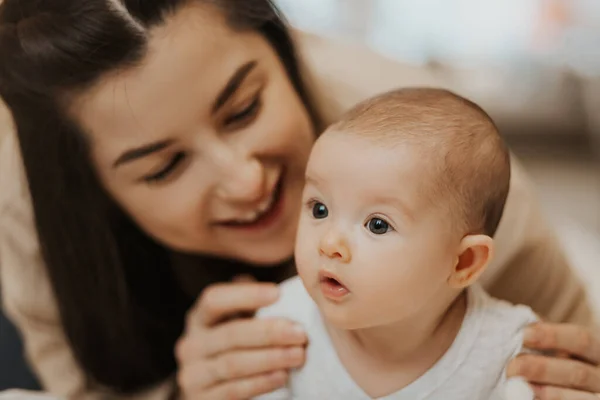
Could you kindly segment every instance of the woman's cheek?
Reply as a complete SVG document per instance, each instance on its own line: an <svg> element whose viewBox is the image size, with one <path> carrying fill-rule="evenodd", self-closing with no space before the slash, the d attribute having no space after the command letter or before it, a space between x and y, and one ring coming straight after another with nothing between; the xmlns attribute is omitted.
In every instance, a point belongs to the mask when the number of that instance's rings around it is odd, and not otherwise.
<svg viewBox="0 0 600 400"><path fill-rule="evenodd" d="M178 236L185 232L189 235L194 235L194 231L198 230L204 218L202 192L193 183L182 180L161 185L142 187L126 199L128 211L139 224L152 234L160 236L177 234Z"/></svg>

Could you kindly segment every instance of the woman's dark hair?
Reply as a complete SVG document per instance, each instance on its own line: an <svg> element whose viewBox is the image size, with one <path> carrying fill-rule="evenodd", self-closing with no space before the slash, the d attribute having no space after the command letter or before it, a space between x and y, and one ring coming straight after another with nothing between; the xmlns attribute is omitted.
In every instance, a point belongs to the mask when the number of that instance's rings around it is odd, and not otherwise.
<svg viewBox="0 0 600 400"><path fill-rule="evenodd" d="M10 109L15 123L33 204L37 231L43 257L58 305L63 327L76 359L85 372L89 383L125 393L141 390L175 373L174 343L182 333L185 313L194 299L184 294L174 276L169 251L145 235L110 198L102 187L91 163L87 139L82 130L66 111L69 96L88 88L108 72L135 65L143 60L148 44L148 31L187 2L182 0L5 0L0 6L0 94ZM207 2L221 10L234 29L256 30L265 37L280 57L292 82L311 114L315 116L302 83L291 37L275 6L269 0L186 0ZM201 268L225 268L223 261L201 258ZM247 268L231 261L229 267Z"/></svg>

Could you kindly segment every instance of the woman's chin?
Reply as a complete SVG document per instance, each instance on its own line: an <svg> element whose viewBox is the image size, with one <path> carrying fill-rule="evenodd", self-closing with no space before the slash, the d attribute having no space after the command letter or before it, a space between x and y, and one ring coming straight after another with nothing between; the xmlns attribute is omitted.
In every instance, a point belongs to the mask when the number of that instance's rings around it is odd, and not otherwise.
<svg viewBox="0 0 600 400"><path fill-rule="evenodd" d="M168 238L154 238L157 242L171 250L180 253L199 256L204 255L211 257L222 258L231 260L235 260L255 266L259 268L267 268L277 266L293 259L294 251L294 235L285 232L278 237L275 244L273 241L265 241L264 246L262 242L254 243L250 243L233 239L226 242L228 246L223 246L222 242L217 243L213 242L211 247L201 246L197 246L198 241L206 245L207 240L198 240L193 242L176 240L164 240Z"/></svg>
<svg viewBox="0 0 600 400"><path fill-rule="evenodd" d="M270 267L275 266L293 259L295 246L295 231L291 229L287 229L268 239L269 240L259 241L232 241L229 243L230 257L258 267Z"/></svg>
<svg viewBox="0 0 600 400"><path fill-rule="evenodd" d="M290 262L293 258L293 245L288 249L283 249L280 251L270 249L268 255L265 250L265 252L257 252L253 251L247 253L249 254L241 255L235 258L242 260L247 263L260 268L268 268L278 266L283 263Z"/></svg>

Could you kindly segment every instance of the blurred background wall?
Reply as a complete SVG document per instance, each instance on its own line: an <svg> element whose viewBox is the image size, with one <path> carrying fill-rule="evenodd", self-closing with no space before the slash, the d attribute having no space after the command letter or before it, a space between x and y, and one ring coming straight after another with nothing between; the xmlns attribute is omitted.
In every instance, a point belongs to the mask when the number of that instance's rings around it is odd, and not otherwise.
<svg viewBox="0 0 600 400"><path fill-rule="evenodd" d="M600 305L600 3L596 0L276 0L291 24L301 29L346 42L356 42L390 58L432 71L444 85L479 103L490 113L514 151L521 159L533 178L546 213L554 225L565 249L573 262L586 277L596 301Z"/></svg>
<svg viewBox="0 0 600 400"><path fill-rule="evenodd" d="M597 0L298 0L277 0L284 13L293 24L303 29L347 41L356 41L399 61L433 69L451 85L488 108L502 126L505 134L534 135L541 136L538 140L560 139L578 143L600 134L600 119L595 111L600 105L600 4Z"/></svg>

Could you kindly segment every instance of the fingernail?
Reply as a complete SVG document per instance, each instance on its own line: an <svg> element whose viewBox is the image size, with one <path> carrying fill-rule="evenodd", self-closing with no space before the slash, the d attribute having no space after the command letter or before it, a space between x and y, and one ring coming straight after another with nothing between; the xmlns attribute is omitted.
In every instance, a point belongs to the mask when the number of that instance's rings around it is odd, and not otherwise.
<svg viewBox="0 0 600 400"><path fill-rule="evenodd" d="M539 342L540 340L540 336L535 328L529 327L524 330L524 342L528 344L535 344Z"/></svg>
<svg viewBox="0 0 600 400"><path fill-rule="evenodd" d="M509 377L509 378L518 376L519 372L518 366L517 366L515 362L510 362L506 369L506 376Z"/></svg>
<svg viewBox="0 0 600 400"><path fill-rule="evenodd" d="M286 384L287 380L287 373L283 371L274 371L269 377L271 381L274 385L278 387L283 386Z"/></svg>
<svg viewBox="0 0 600 400"><path fill-rule="evenodd" d="M533 391L535 396L536 396L535 399L539 399L544 395L543 390L541 386L530 384L530 386Z"/></svg>
<svg viewBox="0 0 600 400"><path fill-rule="evenodd" d="M303 339L304 337L305 339L306 334L305 330L303 326L299 324L293 324L291 328L292 333L295 337Z"/></svg>
<svg viewBox="0 0 600 400"><path fill-rule="evenodd" d="M266 301L275 301L279 296L279 288L275 286L276 287L271 287L264 290L263 294Z"/></svg>
<svg viewBox="0 0 600 400"><path fill-rule="evenodd" d="M302 359L304 354L304 350L299 348L292 348L288 350L290 352L288 353L290 360L291 358L292 362L298 362Z"/></svg>

